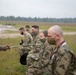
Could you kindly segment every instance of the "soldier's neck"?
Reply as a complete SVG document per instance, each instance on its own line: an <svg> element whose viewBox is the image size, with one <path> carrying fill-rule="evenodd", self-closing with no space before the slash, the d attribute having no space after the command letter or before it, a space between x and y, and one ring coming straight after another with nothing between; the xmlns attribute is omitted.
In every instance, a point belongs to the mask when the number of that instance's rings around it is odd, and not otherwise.
<svg viewBox="0 0 76 75"><path fill-rule="evenodd" d="M56 43L56 48L60 47L65 41L62 37L61 39L59 39Z"/></svg>

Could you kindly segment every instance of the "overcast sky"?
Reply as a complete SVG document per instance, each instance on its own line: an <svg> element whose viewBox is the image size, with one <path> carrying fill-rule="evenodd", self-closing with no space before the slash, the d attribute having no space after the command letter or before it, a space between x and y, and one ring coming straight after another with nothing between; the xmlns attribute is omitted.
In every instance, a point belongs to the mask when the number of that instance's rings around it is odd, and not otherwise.
<svg viewBox="0 0 76 75"><path fill-rule="evenodd" d="M51 18L49 17L54 18L72 18L76 17L76 0L0 0L0 16L13 16L18 17L16 16L27 17L42 17L40 18L47 17Z"/></svg>

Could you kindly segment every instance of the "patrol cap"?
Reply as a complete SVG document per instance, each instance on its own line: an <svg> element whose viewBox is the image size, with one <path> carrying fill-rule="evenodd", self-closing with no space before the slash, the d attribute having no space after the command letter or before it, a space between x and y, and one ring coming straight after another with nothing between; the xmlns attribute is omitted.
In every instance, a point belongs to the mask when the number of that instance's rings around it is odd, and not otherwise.
<svg viewBox="0 0 76 75"><path fill-rule="evenodd" d="M34 25L31 27L39 29L39 26L38 25Z"/></svg>

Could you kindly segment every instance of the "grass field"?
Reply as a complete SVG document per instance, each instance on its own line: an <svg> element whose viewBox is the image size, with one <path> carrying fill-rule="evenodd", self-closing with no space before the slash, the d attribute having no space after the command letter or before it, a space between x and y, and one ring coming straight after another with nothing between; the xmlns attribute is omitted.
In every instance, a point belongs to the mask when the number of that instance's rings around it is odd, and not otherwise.
<svg viewBox="0 0 76 75"><path fill-rule="evenodd" d="M19 61L19 48L12 48L11 50L3 51L0 52L0 75L25 75L26 67L26 66L21 65ZM43 23L39 22L41 23L34 22L36 23L32 22L25 22L19 21L15 22L14 20L14 22L10 21L12 22L8 21L9 22L5 21L5 22L0 21L0 24L13 23L17 24L13 27L19 28L23 26L23 27L28 24L29 25L31 26L32 25L36 24L40 26L40 29L42 29L46 30L51 26L57 23ZM7 45L7 44L11 46L15 46L13 45L18 46L20 41L20 39L23 37L20 37L16 38L4 38L6 39L0 38L0 45ZM76 35L65 35L64 37L69 46L73 49L76 54ZM72 31L76 32L76 24L66 24L61 23L57 24L60 25L63 29L65 31ZM7 31L7 33L12 33L14 32Z"/></svg>
<svg viewBox="0 0 76 75"><path fill-rule="evenodd" d="M39 26L41 30L46 30L50 27L54 25L58 25L61 26L64 31L71 31L72 33L72 31L76 32L76 24L72 23L57 23L45 22L31 22L19 21L0 21L0 24L5 24L3 25L8 24L10 24L15 27L19 29L21 27L25 27L25 25L30 25L30 27L33 25L38 25ZM13 25L14 24L16 25Z"/></svg>
<svg viewBox="0 0 76 75"><path fill-rule="evenodd" d="M0 75L26 75L24 74L25 72L26 67L20 64L19 59L19 50L18 52L19 48L13 48L7 51L1 51L0 54ZM19 44L19 42L21 38L8 38L6 39L0 39L0 43L1 45L5 45L9 44L11 46L18 46Z"/></svg>

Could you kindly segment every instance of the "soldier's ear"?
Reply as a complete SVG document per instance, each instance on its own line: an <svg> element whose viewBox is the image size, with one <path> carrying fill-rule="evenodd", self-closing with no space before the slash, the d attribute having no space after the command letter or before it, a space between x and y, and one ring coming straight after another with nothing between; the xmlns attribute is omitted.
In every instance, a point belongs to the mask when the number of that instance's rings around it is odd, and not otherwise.
<svg viewBox="0 0 76 75"><path fill-rule="evenodd" d="M56 37L56 39L59 39L60 38L60 34L57 34Z"/></svg>

